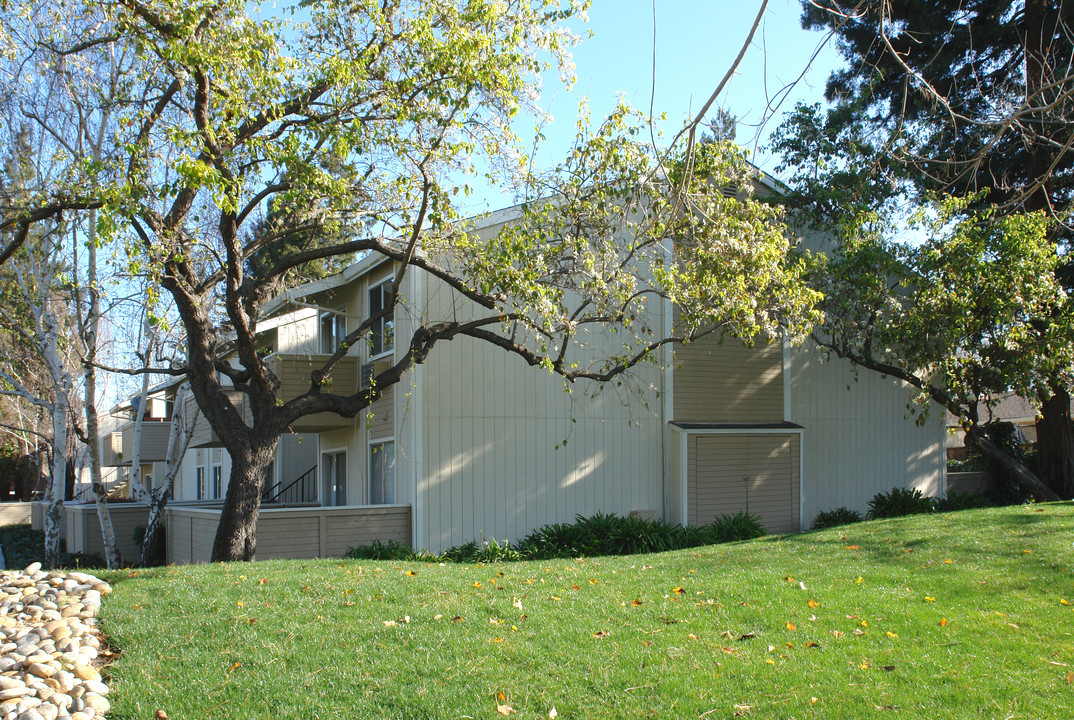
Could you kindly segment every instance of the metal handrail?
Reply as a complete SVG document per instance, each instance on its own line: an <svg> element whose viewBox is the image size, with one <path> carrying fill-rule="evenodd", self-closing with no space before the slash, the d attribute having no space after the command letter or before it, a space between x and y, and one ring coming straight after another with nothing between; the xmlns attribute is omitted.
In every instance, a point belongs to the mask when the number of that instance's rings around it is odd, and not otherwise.
<svg viewBox="0 0 1074 720"><path fill-rule="evenodd" d="M271 488L266 488L262 495L262 504L269 504L282 502L282 496L296 486L301 485L296 502L312 502L316 500L315 494L315 481L317 465L313 467L286 486L280 489L274 494L270 494Z"/></svg>

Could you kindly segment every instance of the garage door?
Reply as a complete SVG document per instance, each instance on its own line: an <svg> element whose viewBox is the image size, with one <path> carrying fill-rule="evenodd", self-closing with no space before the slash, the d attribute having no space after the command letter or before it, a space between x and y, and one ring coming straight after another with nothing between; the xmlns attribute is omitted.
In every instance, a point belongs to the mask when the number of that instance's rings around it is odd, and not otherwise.
<svg viewBox="0 0 1074 720"><path fill-rule="evenodd" d="M799 531L799 436L794 434L719 434L691 436L689 451L689 516L691 524L705 524L718 515L747 511L758 516L769 534Z"/></svg>

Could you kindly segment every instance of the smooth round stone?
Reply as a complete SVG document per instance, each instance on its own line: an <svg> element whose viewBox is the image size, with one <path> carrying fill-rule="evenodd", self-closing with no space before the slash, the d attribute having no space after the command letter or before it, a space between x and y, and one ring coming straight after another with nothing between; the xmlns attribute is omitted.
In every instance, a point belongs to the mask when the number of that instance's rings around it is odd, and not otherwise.
<svg viewBox="0 0 1074 720"><path fill-rule="evenodd" d="M5 690L18 687L25 687L26 685L24 681L20 678L11 676L0 675L0 690Z"/></svg>
<svg viewBox="0 0 1074 720"><path fill-rule="evenodd" d="M32 576L36 574L41 571L42 565L40 562L34 562L29 565L25 568L23 572L27 575Z"/></svg>
<svg viewBox="0 0 1074 720"><path fill-rule="evenodd" d="M76 680L73 674L65 670L60 670L54 675L52 679L59 683L60 687L64 692L68 692L75 686Z"/></svg>
<svg viewBox="0 0 1074 720"><path fill-rule="evenodd" d="M82 699L86 707L91 708L99 715L105 715L108 711L110 707L109 701L104 697L95 693L87 693Z"/></svg>
<svg viewBox="0 0 1074 720"><path fill-rule="evenodd" d="M31 708L20 713L17 717L18 720L46 720L36 709Z"/></svg>
<svg viewBox="0 0 1074 720"><path fill-rule="evenodd" d="M55 673L55 669L46 663L38 662L33 662L28 665L26 669L29 674L39 678L45 678L50 677Z"/></svg>
<svg viewBox="0 0 1074 720"><path fill-rule="evenodd" d="M77 711L70 714L71 720L93 720L94 714L81 711Z"/></svg>
<svg viewBox="0 0 1074 720"><path fill-rule="evenodd" d="M75 676L76 677L82 680L100 680L101 678L100 674L93 666L86 664L79 664L74 666L72 671Z"/></svg>
<svg viewBox="0 0 1074 720"><path fill-rule="evenodd" d="M44 720L56 720L59 714L59 707L49 703L44 703L36 709Z"/></svg>
<svg viewBox="0 0 1074 720"><path fill-rule="evenodd" d="M23 685L22 687L15 687L3 690L0 690L0 702L7 700L18 699L35 693L36 691L27 686Z"/></svg>

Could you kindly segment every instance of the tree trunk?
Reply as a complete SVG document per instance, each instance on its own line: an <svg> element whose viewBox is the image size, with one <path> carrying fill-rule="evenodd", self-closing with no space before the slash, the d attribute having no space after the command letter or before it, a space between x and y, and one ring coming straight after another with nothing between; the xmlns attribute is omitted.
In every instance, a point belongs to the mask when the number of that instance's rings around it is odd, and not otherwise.
<svg viewBox="0 0 1074 720"><path fill-rule="evenodd" d="M1041 419L1037 422L1038 445L1038 467L1040 476L1044 483L1059 496L1068 499L1074 497L1074 423L1071 418L1070 407L1071 399L1068 391L1060 389L1041 404Z"/></svg>
<svg viewBox="0 0 1074 720"><path fill-rule="evenodd" d="M212 553L212 561L253 560L256 548L255 530L259 511L262 491L269 467L274 457L277 439L274 435L271 442L239 451L227 448L232 459L232 467L225 502Z"/></svg>
<svg viewBox="0 0 1074 720"><path fill-rule="evenodd" d="M154 491L149 514L142 545L141 566L148 567L166 564L166 549L161 541L162 520L164 516L164 511L170 493L163 492L159 498Z"/></svg>
<svg viewBox="0 0 1074 720"><path fill-rule="evenodd" d="M999 465L1022 488L1033 496L1037 501L1056 501L1062 499L1046 485L1033 473L1020 462L1005 452L988 437L983 428L975 426L966 433L966 444L975 448L985 456Z"/></svg>
<svg viewBox="0 0 1074 720"><path fill-rule="evenodd" d="M54 429L52 470L47 493L48 504L45 515L45 565L49 570L59 566L60 554L60 532L61 524L64 520L64 494L67 464L66 454L68 413L67 396L63 389L58 388L53 408L53 425Z"/></svg>

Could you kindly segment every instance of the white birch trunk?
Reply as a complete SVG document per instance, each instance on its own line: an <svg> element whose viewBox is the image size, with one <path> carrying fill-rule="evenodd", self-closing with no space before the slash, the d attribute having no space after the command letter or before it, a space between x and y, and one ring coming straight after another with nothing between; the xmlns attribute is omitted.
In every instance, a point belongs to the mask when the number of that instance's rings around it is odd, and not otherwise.
<svg viewBox="0 0 1074 720"><path fill-rule="evenodd" d="M142 377L142 386L139 396L139 405L135 412L133 435L133 445L131 461L130 484L132 495L137 502L149 502L149 495L141 479L141 440L144 417L148 404L149 374L145 373ZM152 329L147 327L148 338L145 355L145 363L148 368L153 353L155 334Z"/></svg>
<svg viewBox="0 0 1074 720"><path fill-rule="evenodd" d="M165 466L165 474L161 483L150 491L150 510L143 542L141 562L143 567L148 566L156 561L164 562L164 558L157 558L153 556L156 537L160 531L165 508L171 497L175 478L181 468L183 459L192 437L194 429L193 417L189 423L185 411L187 386L183 384L177 392L174 401L174 409Z"/></svg>

